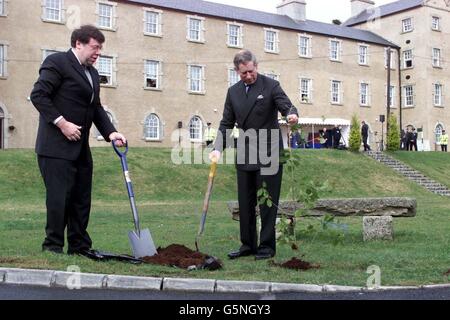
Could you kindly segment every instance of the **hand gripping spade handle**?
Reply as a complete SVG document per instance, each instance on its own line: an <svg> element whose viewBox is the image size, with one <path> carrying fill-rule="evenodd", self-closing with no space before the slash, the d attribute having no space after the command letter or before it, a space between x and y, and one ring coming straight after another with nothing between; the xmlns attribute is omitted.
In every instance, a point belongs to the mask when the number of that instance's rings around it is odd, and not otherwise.
<svg viewBox="0 0 450 320"><path fill-rule="evenodd" d="M207 212L208 210L211 193L213 185L214 178L216 173L217 164L217 160L213 159L210 166L210 170L208 180L207 190L205 195L202 213L198 232L195 241L196 250L199 251L198 245L199 239L202 234L203 233L206 219Z"/></svg>
<svg viewBox="0 0 450 320"><path fill-rule="evenodd" d="M119 157L121 161L123 172L132 211L135 230L134 231L130 231L128 235L133 252L134 256L138 258L155 255L157 252L154 244L152 238L148 229L141 230L140 227L139 217L135 202L133 188L129 173L126 155L128 151L128 143L126 143L124 152L122 152L116 147L115 140L111 142L115 151Z"/></svg>

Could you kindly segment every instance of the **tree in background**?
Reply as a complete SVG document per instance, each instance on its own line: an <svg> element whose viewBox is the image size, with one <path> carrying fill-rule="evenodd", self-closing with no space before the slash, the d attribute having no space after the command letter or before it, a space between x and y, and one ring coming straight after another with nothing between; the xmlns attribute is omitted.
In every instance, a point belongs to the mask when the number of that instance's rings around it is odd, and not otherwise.
<svg viewBox="0 0 450 320"><path fill-rule="evenodd" d="M352 117L351 124L349 142L349 149L354 152L358 152L360 148L361 144L361 135L360 130L361 130L359 121L358 117L354 114Z"/></svg>
<svg viewBox="0 0 450 320"><path fill-rule="evenodd" d="M397 121L397 119L394 114L391 114L388 121L389 125L389 127L387 139L387 150L390 151L394 151L399 150L400 146L400 134L399 127Z"/></svg>

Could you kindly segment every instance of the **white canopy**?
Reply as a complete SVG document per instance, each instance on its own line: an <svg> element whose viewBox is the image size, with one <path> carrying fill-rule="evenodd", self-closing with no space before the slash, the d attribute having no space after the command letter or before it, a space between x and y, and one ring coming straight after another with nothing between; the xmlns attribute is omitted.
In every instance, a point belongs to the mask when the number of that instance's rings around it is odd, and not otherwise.
<svg viewBox="0 0 450 320"><path fill-rule="evenodd" d="M309 125L331 125L350 126L350 121L348 120L336 118L323 118L325 119L319 118L299 118L298 124Z"/></svg>

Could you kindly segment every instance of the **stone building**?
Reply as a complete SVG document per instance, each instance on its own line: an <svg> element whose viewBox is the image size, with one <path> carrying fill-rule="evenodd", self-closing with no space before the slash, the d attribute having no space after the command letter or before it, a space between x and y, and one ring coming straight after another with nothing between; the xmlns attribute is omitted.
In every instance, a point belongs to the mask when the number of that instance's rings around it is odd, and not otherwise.
<svg viewBox="0 0 450 320"><path fill-rule="evenodd" d="M38 113L29 100L29 95L38 75L39 66L48 54L69 49L71 31L82 24L95 24L105 33L106 41L102 54L97 63L102 82L101 99L113 122L129 139L132 146L173 146L179 127L186 130L188 142L201 142L204 128L209 121L216 128L221 118L227 88L239 79L231 64L234 56L242 47L252 50L259 58L259 72L277 79L298 109L307 131L316 131L323 126L337 123L343 125L344 137L353 113L370 125L372 133L380 132L379 114L386 114L387 94L387 73L386 54L388 46L393 48L391 78L392 96L390 100L393 112L398 114L400 102L397 55L398 46L371 31L308 20L305 14L305 1L284 0L278 7L278 14L269 13L197 0L116 0L0 0L0 135L2 148L33 148L38 122ZM91 132L91 145L105 145L94 128ZM444 73L445 69L430 68L430 72ZM435 107L436 117L445 109ZM407 113L406 118L413 123L414 118ZM445 81L445 78L437 78L431 81ZM412 108L411 114L420 108Z"/></svg>

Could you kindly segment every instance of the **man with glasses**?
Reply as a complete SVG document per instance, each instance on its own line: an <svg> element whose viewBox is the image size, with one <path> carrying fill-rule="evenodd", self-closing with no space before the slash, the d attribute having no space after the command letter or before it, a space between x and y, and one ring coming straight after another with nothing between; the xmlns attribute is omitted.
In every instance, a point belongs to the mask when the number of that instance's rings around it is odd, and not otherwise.
<svg viewBox="0 0 450 320"><path fill-rule="evenodd" d="M280 156L283 146L282 138L278 121L278 113L286 117L288 123L293 124L299 123L297 111L277 81L258 73L258 65L257 60L253 53L247 50L243 50L235 55L234 62L235 69L242 80L228 89L223 115L219 129L222 139L218 138L215 143L215 150L210 153L210 158L218 160L221 156L221 152L226 145L227 138L236 123L240 131L237 143L237 175L241 247L237 250L229 253L228 258L233 259L254 254L256 260L274 257L276 250L275 226L282 176L282 166L280 160ZM259 245L257 240L256 219L257 192L262 186L266 186L272 206L266 204L260 205L261 227Z"/></svg>
<svg viewBox="0 0 450 320"><path fill-rule="evenodd" d="M35 148L39 167L45 184L47 212L46 237L42 245L42 250L62 254L64 245L64 232L67 226L68 254L79 254L92 257L92 242L87 231L91 204L92 176L93 164L89 144L89 133L91 126L95 125L106 141L116 140L116 146L123 146L127 139L115 129L101 104L99 94L100 88L98 71L93 67L100 54L105 37L95 26L85 25L73 31L71 38L71 48L66 52L52 54L45 59L39 71L39 76L30 96L32 103L39 112L39 125Z"/></svg>

